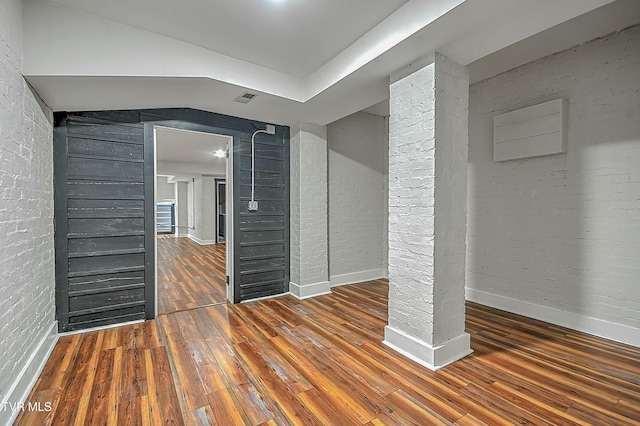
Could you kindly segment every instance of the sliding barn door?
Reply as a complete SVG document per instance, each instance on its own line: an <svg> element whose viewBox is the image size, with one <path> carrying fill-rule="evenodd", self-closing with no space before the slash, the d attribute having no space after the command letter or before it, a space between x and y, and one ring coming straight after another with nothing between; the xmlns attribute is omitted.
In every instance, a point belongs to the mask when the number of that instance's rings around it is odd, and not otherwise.
<svg viewBox="0 0 640 426"><path fill-rule="evenodd" d="M56 304L60 331L70 331L154 317L153 287L154 283L153 255L153 147L145 146L144 127L139 121L139 114L132 112L68 114L57 116L54 136L55 174L56 254Z"/></svg>
<svg viewBox="0 0 640 426"><path fill-rule="evenodd" d="M289 137L288 128L278 127L275 135L257 134L255 140L255 199L258 203L258 211L249 211L248 204L251 198L251 142L250 135L245 135L236 142L234 152L234 237L235 245L234 256L236 289L235 302L281 294L288 292L289 278Z"/></svg>

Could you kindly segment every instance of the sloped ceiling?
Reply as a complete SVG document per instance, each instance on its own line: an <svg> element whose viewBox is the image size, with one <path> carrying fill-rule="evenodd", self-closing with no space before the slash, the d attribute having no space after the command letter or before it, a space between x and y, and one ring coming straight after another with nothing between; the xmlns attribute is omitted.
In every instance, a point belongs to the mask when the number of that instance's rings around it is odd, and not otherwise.
<svg viewBox="0 0 640 426"><path fill-rule="evenodd" d="M171 107L189 107L285 125L300 122L326 124L352 113L385 101L388 97L388 77L411 63L437 51L464 65L469 65L473 79L474 63L482 63L482 75L499 72L557 50L556 46L575 44L620 29L630 21L629 11L638 13L637 0L535 0L389 0L385 1L355 0L210 0L137 0L24 0L24 75L53 110L82 110ZM601 21L598 16L606 16L606 25L596 25L596 31L577 31L580 41L562 31L541 43L526 41L571 22L578 28ZM259 95L247 105L232 100L247 90ZM536 57L508 48L522 42ZM499 61L486 61L492 54L503 55ZM576 24L581 18L591 14L591 18Z"/></svg>

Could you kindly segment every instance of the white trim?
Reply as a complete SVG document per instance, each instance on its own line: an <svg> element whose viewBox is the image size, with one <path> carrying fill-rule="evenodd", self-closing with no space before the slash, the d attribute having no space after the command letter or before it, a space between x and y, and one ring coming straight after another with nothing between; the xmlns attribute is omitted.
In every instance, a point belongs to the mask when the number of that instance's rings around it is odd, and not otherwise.
<svg viewBox="0 0 640 426"><path fill-rule="evenodd" d="M135 320L126 322L111 324L107 325L84 329L65 332L59 334L60 337L86 333L114 328L132 325L140 323L143 323L147 320L141 319L139 320Z"/></svg>
<svg viewBox="0 0 640 426"><path fill-rule="evenodd" d="M331 285L329 281L325 281L321 282L311 284L300 285L290 282L289 285L290 294L300 300L327 294L331 294Z"/></svg>
<svg viewBox="0 0 640 426"><path fill-rule="evenodd" d="M437 371L441 368L466 356L473 352L470 346L470 335L464 332L458 336L443 343L437 346L433 346L421 340L407 334L391 326L387 325L385 328L385 338L382 343L386 345L405 356L433 371Z"/></svg>
<svg viewBox="0 0 640 426"><path fill-rule="evenodd" d="M241 301L242 304L247 303L254 302L271 299L283 297L292 294L289 292L285 292L287 293L276 294L276 295L260 297Z"/></svg>
<svg viewBox="0 0 640 426"><path fill-rule="evenodd" d="M3 405L6 409L0 410L0 424L12 424L15 419L19 414L19 410L12 411L9 407L9 402L13 404L25 402L40 375L56 344L59 336L57 332L58 324L55 320L44 332L41 337L37 346L7 392L5 397L2 401Z"/></svg>
<svg viewBox="0 0 640 426"><path fill-rule="evenodd" d="M477 303L546 322L608 339L637 347L640 347L640 329L629 326L591 317L546 306L507 297L469 288L466 288L466 299Z"/></svg>
<svg viewBox="0 0 640 426"><path fill-rule="evenodd" d="M383 269L372 269L374 270L369 270L350 273L346 274L336 275L330 277L330 283L331 287L346 285L350 284L359 283L378 279L385 278Z"/></svg>
<svg viewBox="0 0 640 426"><path fill-rule="evenodd" d="M200 245L212 245L216 244L215 240L202 240L197 237L193 236L192 234L188 234L187 237L193 241Z"/></svg>

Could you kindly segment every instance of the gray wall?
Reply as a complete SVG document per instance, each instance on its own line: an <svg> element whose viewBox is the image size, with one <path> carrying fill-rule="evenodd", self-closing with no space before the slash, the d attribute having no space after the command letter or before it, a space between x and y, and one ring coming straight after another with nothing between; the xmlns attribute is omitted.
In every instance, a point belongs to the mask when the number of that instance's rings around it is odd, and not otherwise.
<svg viewBox="0 0 640 426"><path fill-rule="evenodd" d="M470 94L469 153L469 195L467 273L468 296L510 310L527 311L544 319L618 339L635 336L635 344L640 344L640 294L638 283L640 272L640 100L640 27L636 27L536 61L471 86ZM494 115L562 97L568 101L568 154L499 163L493 161L492 119Z"/></svg>
<svg viewBox="0 0 640 426"><path fill-rule="evenodd" d="M176 234L179 236L188 236L188 207L189 203L188 194L188 182L177 182L175 185L176 195L175 193L176 203L176 221L178 226Z"/></svg>
<svg viewBox="0 0 640 426"><path fill-rule="evenodd" d="M175 201L175 183L167 183L168 178L165 176L156 176L156 199L158 203L167 202L171 202Z"/></svg>
<svg viewBox="0 0 640 426"><path fill-rule="evenodd" d="M201 244L215 244L215 232L215 178L207 176L196 177L194 182L189 185L193 187L193 202L192 206L193 210L193 227L196 229L190 229L189 234L192 239ZM189 196L192 196L190 191Z"/></svg>
<svg viewBox="0 0 640 426"><path fill-rule="evenodd" d="M356 282L386 276L387 243L388 175L388 134L386 118L379 116L360 112L327 125L328 159L329 227L329 253L330 273L332 285L348 282Z"/></svg>
<svg viewBox="0 0 640 426"><path fill-rule="evenodd" d="M0 363L0 401L18 402L14 395L8 395L9 390L19 377L20 372L54 324L54 286L53 193L52 115L50 110L39 102L22 78L22 2L18 0L3 0L0 10L0 84L0 182L0 266ZM1 412L0 423L4 422L7 412Z"/></svg>

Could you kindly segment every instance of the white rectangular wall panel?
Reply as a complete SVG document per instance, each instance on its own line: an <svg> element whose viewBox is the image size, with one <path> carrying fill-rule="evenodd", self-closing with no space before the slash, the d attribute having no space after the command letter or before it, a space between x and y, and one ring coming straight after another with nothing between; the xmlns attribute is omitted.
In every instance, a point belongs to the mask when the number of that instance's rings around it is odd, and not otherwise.
<svg viewBox="0 0 640 426"><path fill-rule="evenodd" d="M494 161L505 161L557 154L566 152L565 124L566 120L566 102L563 98L498 115L494 117Z"/></svg>

